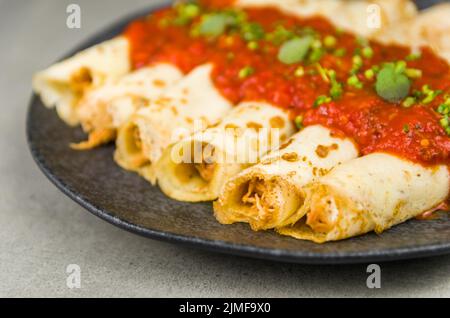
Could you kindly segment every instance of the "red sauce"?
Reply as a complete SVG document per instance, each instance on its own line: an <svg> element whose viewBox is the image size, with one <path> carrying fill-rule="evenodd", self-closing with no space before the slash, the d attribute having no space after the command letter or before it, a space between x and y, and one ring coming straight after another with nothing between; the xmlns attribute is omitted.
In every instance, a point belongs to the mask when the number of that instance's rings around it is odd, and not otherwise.
<svg viewBox="0 0 450 318"><path fill-rule="evenodd" d="M295 76L295 71L300 64L288 65L279 62L277 58L279 47L270 41L260 40L258 50L251 50L239 35L224 34L213 40L203 37L195 37L191 35L189 26L178 26L165 23L175 15L174 9L165 9L154 13L151 17L131 23L125 32L131 44L131 60L135 69L157 62L171 62L186 73L197 66L211 61L215 66L212 76L215 85L225 97L235 104L250 100L263 100L289 110L293 117L301 114L304 118L304 125L322 124L354 139L362 155L378 151L390 152L423 164L449 164L450 139L439 123L441 116L435 110L443 101L443 93L430 103L407 108L397 104L387 102L378 96L374 88L374 80L368 80L363 76L358 76L365 86L362 90L346 86L340 99L314 107L314 103L318 96L329 94L330 86L317 71L317 65L304 65L305 75L301 77ZM328 51L319 62L322 67L335 70L339 81L345 84L352 66L352 53L361 47L356 36L338 30L327 20L321 17L300 18L287 15L273 8L245 9L249 20L259 23L266 32L271 32L276 24L281 24L287 28L298 27L311 27L322 36L333 35L338 39L337 47L345 49L347 53L341 58ZM422 48L422 58L407 63L409 67L420 69L423 73L421 78L413 81L413 89L420 90L424 83L446 92L450 92L450 69L448 64L427 48ZM410 48L369 42L374 53L372 58L364 60L363 70L385 62L403 60L410 52ZM231 0L208 0L208 6L219 7L227 6ZM255 71L245 79L238 76L240 70L249 66Z"/></svg>

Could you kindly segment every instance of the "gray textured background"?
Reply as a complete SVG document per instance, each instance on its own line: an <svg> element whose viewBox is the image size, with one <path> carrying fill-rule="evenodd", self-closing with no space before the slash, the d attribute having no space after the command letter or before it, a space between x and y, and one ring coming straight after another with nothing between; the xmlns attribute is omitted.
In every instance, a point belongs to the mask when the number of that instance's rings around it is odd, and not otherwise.
<svg viewBox="0 0 450 318"><path fill-rule="evenodd" d="M306 266L275 263L209 253L145 239L118 229L91 215L60 193L40 172L30 157L25 140L25 121L27 104L30 94L30 80L33 72L46 66L88 36L126 14L160 1L152 0L123 1L119 0L64 0L0 0L0 94L2 101L0 123L0 296L65 297L138 296L142 297L165 296L269 297L362 296L366 297L391 296L450 296L450 256L382 264L382 287L379 291L366 289L366 265L338 266ZM82 10L82 30L68 30L65 25L67 3L80 3ZM71 290L66 287L66 266L72 263L80 264L82 271L82 289Z"/></svg>

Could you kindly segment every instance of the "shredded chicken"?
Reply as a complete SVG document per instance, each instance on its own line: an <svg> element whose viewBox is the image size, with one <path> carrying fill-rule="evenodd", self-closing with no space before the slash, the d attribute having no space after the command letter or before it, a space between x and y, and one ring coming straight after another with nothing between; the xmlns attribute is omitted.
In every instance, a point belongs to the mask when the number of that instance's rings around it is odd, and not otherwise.
<svg viewBox="0 0 450 318"><path fill-rule="evenodd" d="M319 232L324 233L331 231L335 225L336 221L330 213L333 202L328 198L322 198L319 203L315 204L315 205L307 215L307 219L306 221L307 225L311 227L315 231Z"/></svg>
<svg viewBox="0 0 450 318"><path fill-rule="evenodd" d="M143 145L141 137L139 130L137 126L134 126L131 133L133 145L135 149L133 152L133 155L129 158L131 159L130 164L135 168L140 168L150 163L150 160L146 157L145 157L142 148L143 150Z"/></svg>
<svg viewBox="0 0 450 318"><path fill-rule="evenodd" d="M132 135L135 147L139 150L142 150L142 140L140 135L139 130L137 127L133 127Z"/></svg>
<svg viewBox="0 0 450 318"><path fill-rule="evenodd" d="M256 179L255 181L254 179L249 182L248 187L246 194L242 198L242 202L245 204L250 204L252 207L255 213L254 217L257 219L264 219L269 215L273 215L275 210L271 203L270 196L267 195L268 191L267 186L263 180Z"/></svg>
<svg viewBox="0 0 450 318"><path fill-rule="evenodd" d="M195 167L199 174L200 174L201 178L208 182L209 181L211 181L214 175L214 173L216 165L214 164L209 164L204 162L200 164L194 164Z"/></svg>
<svg viewBox="0 0 450 318"><path fill-rule="evenodd" d="M71 91L72 90L77 95L82 95L84 91L92 85L93 81L92 75L90 70L86 67L81 67L76 73L72 74L72 76L69 83Z"/></svg>
<svg viewBox="0 0 450 318"><path fill-rule="evenodd" d="M85 141L78 143L74 143L70 144L70 147L75 150L90 150L94 148L103 144L105 144L115 139L116 134L116 130L115 129L111 129L107 128L109 129L101 129L95 130L90 133L87 141Z"/></svg>
<svg viewBox="0 0 450 318"><path fill-rule="evenodd" d="M204 150L208 148L208 144L204 144L200 147L195 147L193 142L191 145L191 162L193 162L196 170L199 174L201 178L208 182L211 181L214 176L216 165L214 162L214 158L215 148L211 149L209 154L205 156ZM196 163L196 158L201 156L201 163Z"/></svg>

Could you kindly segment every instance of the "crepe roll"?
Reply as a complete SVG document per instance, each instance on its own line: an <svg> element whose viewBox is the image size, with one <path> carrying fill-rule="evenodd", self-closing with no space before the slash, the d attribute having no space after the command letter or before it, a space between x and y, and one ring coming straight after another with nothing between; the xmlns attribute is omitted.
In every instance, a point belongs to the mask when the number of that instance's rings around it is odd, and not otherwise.
<svg viewBox="0 0 450 318"><path fill-rule="evenodd" d="M218 126L212 127L188 137L166 149L157 166L157 177L159 186L165 194L176 200L194 202L216 200L220 190L226 181L244 169L256 163L261 156L280 144L294 133L295 129L286 111L266 103L258 102L244 102L231 111Z"/></svg>
<svg viewBox="0 0 450 318"><path fill-rule="evenodd" d="M433 6L421 12L416 18L405 21L404 22L394 26L387 32L380 33L378 39L387 43L394 43L406 45L413 47L428 46L434 49L434 51L449 62L450 60L450 3L441 3Z"/></svg>
<svg viewBox="0 0 450 318"><path fill-rule="evenodd" d="M162 94L165 90L172 86L183 77L182 73L177 67L170 64L162 63L139 69L116 80L111 81L100 87L89 91L85 95L81 100L77 108L77 112L84 131L90 134L88 140L72 146L80 150L91 149L106 142L113 140L116 134L116 129L122 125L140 108L149 104L150 100L155 98Z"/></svg>
<svg viewBox="0 0 450 318"><path fill-rule="evenodd" d="M154 165L160 158L164 149L174 142L178 141L194 132L202 130L209 126L217 123L231 110L232 104L224 98L215 86L211 78L213 64L206 64L196 68L179 82L170 88L157 98L150 101L149 105L140 109L119 129L116 142L117 148L115 154L115 159L118 164L125 169L138 172L150 182L155 183L156 179Z"/></svg>
<svg viewBox="0 0 450 318"><path fill-rule="evenodd" d="M306 188L306 200L301 212L303 216L295 225L283 227L278 230L281 234L292 236L299 239L309 240L319 243L344 239L373 231L380 233L395 225L403 222L438 206L447 199L449 191L449 171L445 165L427 167L386 153L374 153L347 162L335 168L328 174Z"/></svg>
<svg viewBox="0 0 450 318"><path fill-rule="evenodd" d="M102 85L107 81L122 76L130 71L129 50L129 45L128 40L124 37L117 37L87 49L42 71L38 72L34 77L32 82L34 91L39 94L44 105L50 108L56 107L57 113L66 123L73 126L79 124L79 119L76 110L77 104L87 90Z"/></svg>
<svg viewBox="0 0 450 318"><path fill-rule="evenodd" d="M277 150L263 157L258 164L243 171L228 181L220 192L218 201L214 203L214 210L217 220L223 224L231 224L237 222L248 222L253 230L264 230L295 223L301 217L300 210L304 203L306 185L324 175L335 166L350 160L358 156L358 150L351 140L335 136L331 130L319 125L307 127L295 135Z"/></svg>
<svg viewBox="0 0 450 318"><path fill-rule="evenodd" d="M371 37L379 33L379 31L387 29L401 21L411 19L417 16L418 11L413 1L407 0L318 0L237 0L237 5L245 7L250 7L273 6L289 14L304 17L309 17L321 15L330 20L335 26L362 36Z"/></svg>

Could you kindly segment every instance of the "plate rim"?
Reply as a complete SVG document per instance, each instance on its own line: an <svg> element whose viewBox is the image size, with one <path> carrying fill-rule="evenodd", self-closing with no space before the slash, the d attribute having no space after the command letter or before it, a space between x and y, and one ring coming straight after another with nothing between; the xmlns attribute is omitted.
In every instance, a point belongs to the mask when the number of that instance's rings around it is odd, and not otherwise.
<svg viewBox="0 0 450 318"><path fill-rule="evenodd" d="M57 176L47 164L36 145L34 137L31 132L32 109L39 97L33 93L28 103L26 119L26 134L27 144L33 159L42 172L61 192L95 216L129 232L145 237L170 243L174 243L209 251L218 252L223 254L234 255L281 262L318 265L357 264L375 262L385 262L443 255L450 253L450 241L442 243L427 244L419 245L360 252L345 252L319 253L281 249L257 247L249 244L237 244L220 240L215 240L179 234L146 228L115 216L85 199L74 191ZM149 6L120 18L105 27L99 29L78 44L60 59L58 61L68 57L88 47L105 40L105 34L118 34L129 21L166 6L172 2L167 0L162 4Z"/></svg>

